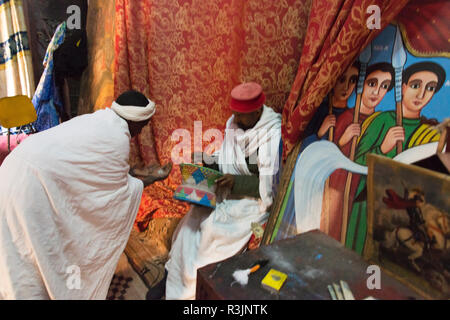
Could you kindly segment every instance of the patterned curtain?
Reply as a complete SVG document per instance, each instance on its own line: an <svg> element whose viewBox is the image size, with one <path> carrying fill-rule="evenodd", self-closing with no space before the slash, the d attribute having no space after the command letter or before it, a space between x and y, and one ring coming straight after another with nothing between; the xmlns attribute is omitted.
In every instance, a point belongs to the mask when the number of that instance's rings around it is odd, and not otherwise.
<svg viewBox="0 0 450 320"><path fill-rule="evenodd" d="M149 125L132 145L131 164L165 162L171 159L171 150L179 141L171 141L172 132L177 129L186 129L191 135L191 142L194 146L194 121L201 121L202 130L195 130L199 134L213 128L223 130L227 119L231 114L228 108L231 89L240 82L253 81L260 82L267 96L267 105L281 111L288 96L297 70L307 25L311 0L284 0L280 1L266 0L217 0L213 1L195 0L144 0L140 1L116 0L114 93L116 98L121 92L131 89L139 90L156 102L157 111ZM152 199L167 199L171 197L169 190L181 181L179 169L175 169L167 181L155 184L145 189L143 203L156 203L145 199L146 194ZM172 202L174 212L179 203ZM210 143L203 141L203 147Z"/></svg>
<svg viewBox="0 0 450 320"><path fill-rule="evenodd" d="M153 133L148 127L139 140L140 155L146 163L153 161L153 136L159 161L170 160L171 147L175 144L170 139L173 129L182 128L193 131L193 120L202 121L203 132L210 128L224 129L226 119L231 115L227 108L231 88L242 81L256 81L261 83L268 97L268 104L280 112L290 91L298 65L309 13L310 0L286 0L282 1L262 0L226 0L210 1L196 0L158 1L146 0L140 1L116 0L116 35L115 96L131 88L142 91L157 103L158 110L152 120Z"/></svg>
<svg viewBox="0 0 450 320"><path fill-rule="evenodd" d="M20 95L25 95L32 98L34 93L34 80L31 55L23 10L23 5L21 0L0 0L0 97Z"/></svg>
<svg viewBox="0 0 450 320"><path fill-rule="evenodd" d="M359 54L361 50L365 48L387 24L393 20L409 0L315 0L312 5L305 42L297 75L288 100L283 111L283 153L285 159L300 139L315 111L336 82L339 75L343 73ZM372 15L366 12L370 5L377 5L380 9L381 29L369 29L365 21Z"/></svg>

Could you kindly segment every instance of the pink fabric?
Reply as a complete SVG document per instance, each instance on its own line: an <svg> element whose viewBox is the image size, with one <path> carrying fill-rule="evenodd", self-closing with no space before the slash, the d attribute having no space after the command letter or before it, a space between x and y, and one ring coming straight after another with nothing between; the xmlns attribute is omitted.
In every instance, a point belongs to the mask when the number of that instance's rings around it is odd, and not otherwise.
<svg viewBox="0 0 450 320"><path fill-rule="evenodd" d="M2 135L4 136L0 136L0 166L9 153L8 150L8 139L7 135ZM21 142L27 138L29 136L26 134L20 134L18 135L11 135L10 138L10 147L11 151Z"/></svg>

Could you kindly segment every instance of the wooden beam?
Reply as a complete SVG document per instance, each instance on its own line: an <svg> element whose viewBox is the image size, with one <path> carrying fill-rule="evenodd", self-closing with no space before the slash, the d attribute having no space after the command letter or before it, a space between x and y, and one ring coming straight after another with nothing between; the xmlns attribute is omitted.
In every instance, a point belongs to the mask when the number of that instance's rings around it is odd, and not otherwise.
<svg viewBox="0 0 450 320"><path fill-rule="evenodd" d="M287 159L282 168L282 173L276 196L273 203L261 243L263 245L267 245L271 243L271 238L278 220L279 216L287 191L289 185L290 179L294 171L297 160L301 147L302 143L300 141L292 151L289 155Z"/></svg>

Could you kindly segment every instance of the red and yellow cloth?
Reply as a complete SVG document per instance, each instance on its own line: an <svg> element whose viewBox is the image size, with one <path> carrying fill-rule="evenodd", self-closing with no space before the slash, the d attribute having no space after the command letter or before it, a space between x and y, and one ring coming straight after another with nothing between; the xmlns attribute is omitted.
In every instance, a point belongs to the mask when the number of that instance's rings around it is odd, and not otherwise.
<svg viewBox="0 0 450 320"><path fill-rule="evenodd" d="M171 141L172 132L177 129L185 129L190 132L192 146L194 139L194 121L202 121L202 132L215 127L222 131L231 113L229 107L231 89L239 83L253 81L261 84L267 97L266 104L280 112L288 95L296 73L306 29L311 2L302 0L270 1L251 0L245 1L226 0L208 1L195 0L191 1L116 0L115 33L114 97L129 89L139 90L156 103L157 111L152 120L152 125L146 127L132 146L130 160L132 166L136 164L167 163L171 156L171 150L178 141ZM178 168L173 170L170 183L165 181L146 188L137 221L144 227L147 214L158 215L170 215L177 211L181 215L186 211L172 198L174 187L181 182ZM204 148L210 141L203 141Z"/></svg>
<svg viewBox="0 0 450 320"><path fill-rule="evenodd" d="M142 195L142 198L139 209L134 226L138 231L142 232L146 230L151 219L166 218L181 218L186 214L190 207L188 203L174 199L173 200L173 195L178 183L174 181L173 176L161 182L157 182L145 188ZM179 173L179 167L175 167L173 170Z"/></svg>

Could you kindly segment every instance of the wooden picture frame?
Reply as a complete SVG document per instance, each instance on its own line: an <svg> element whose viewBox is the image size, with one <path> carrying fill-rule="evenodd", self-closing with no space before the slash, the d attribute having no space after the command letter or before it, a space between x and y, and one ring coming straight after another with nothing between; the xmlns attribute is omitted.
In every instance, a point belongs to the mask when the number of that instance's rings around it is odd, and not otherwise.
<svg viewBox="0 0 450 320"><path fill-rule="evenodd" d="M281 176L275 198L270 211L269 217L267 222L261 242L262 245L268 245L274 242L274 239L276 235L275 232L277 229L277 225L280 221L278 220L281 219L280 214L288 190L288 186L292 175L294 172L295 167L301 148L302 142L299 142L294 148L292 152L289 155L286 161L280 169Z"/></svg>
<svg viewBox="0 0 450 320"><path fill-rule="evenodd" d="M413 165L404 164L379 155L369 154L367 158L368 162L368 230L364 256L368 262L379 266L385 271L413 289L423 296L430 299L450 299L450 175L440 173Z"/></svg>

